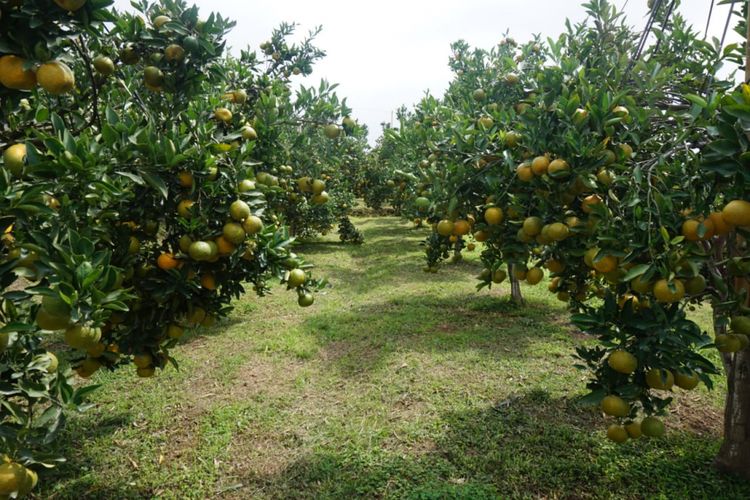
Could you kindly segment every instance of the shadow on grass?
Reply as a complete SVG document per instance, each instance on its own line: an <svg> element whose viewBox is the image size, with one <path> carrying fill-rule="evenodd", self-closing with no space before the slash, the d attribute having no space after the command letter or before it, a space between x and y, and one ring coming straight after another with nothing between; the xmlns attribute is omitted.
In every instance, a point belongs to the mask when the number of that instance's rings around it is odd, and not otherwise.
<svg viewBox="0 0 750 500"><path fill-rule="evenodd" d="M322 311L307 318L300 330L313 337L320 348L320 356L335 369L340 370L347 377L363 375L383 367L395 352L418 352L436 354L464 351L472 351L490 359L527 358L531 350L537 351L544 346L569 350L572 356L570 327L552 321L559 312L544 302L530 299L524 307L511 302L508 297L501 298L469 292L462 292L446 297L437 297L426 295L398 295L376 302L370 302L344 310L339 309Z"/></svg>
<svg viewBox="0 0 750 500"><path fill-rule="evenodd" d="M592 411L567 399L552 399L546 392L533 391L511 398L479 411L452 412L441 416L439 428L428 440L407 450L377 443L368 448L328 447L305 452L276 474L255 474L231 479L245 486L235 494L241 499L261 490L272 498L401 498L428 499L457 498L466 499L503 498L750 498L750 485L718 473L709 465L718 447L717 441L674 432L661 440L641 440L624 445L615 445L604 440L602 431L591 433L604 427L600 417Z"/></svg>

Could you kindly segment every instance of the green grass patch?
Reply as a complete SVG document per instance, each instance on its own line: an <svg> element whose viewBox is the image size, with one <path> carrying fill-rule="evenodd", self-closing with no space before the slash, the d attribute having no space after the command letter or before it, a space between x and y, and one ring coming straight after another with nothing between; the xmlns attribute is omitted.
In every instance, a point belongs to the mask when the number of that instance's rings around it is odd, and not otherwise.
<svg viewBox="0 0 750 500"><path fill-rule="evenodd" d="M604 437L605 422L595 410L578 404L575 397L584 393L586 374L573 368L574 347L592 341L570 327L564 307L542 286L523 288L528 304L522 307L507 301L507 285L476 293L474 276L480 271L477 250L458 264L444 266L438 274L424 274L420 241L427 234L395 218L355 218L367 241L362 247L337 243L334 235L302 245L296 250L316 265L315 274L329 278L332 286L318 295L314 308L298 309L295 295L280 288L264 299L248 295L239 301L231 317L209 330L191 333L174 352L182 367L146 380L137 379L133 369L95 377L103 386L92 398L96 408L72 418L57 445L70 461L43 476L39 498L390 498L432 499L445 498L749 498L750 486L716 473L709 464L720 443L716 425L709 422L720 417L722 393L699 390L678 404L666 438L615 446ZM694 312L702 324L710 319L703 310Z"/></svg>

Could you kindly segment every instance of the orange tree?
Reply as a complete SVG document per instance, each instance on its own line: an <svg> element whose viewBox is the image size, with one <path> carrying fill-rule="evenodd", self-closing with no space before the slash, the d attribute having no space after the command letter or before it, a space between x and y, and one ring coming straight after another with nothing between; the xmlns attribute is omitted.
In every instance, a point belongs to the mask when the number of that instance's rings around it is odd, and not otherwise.
<svg viewBox="0 0 750 500"><path fill-rule="evenodd" d="M438 159L437 151L432 151L444 132L439 125L449 119L453 112L451 108L442 105L440 101L427 94L415 107L414 111L410 111L403 107L396 111L399 127L384 125L383 133L371 154L371 158L363 172L361 188L365 203L372 208L378 209L385 203L389 203L396 214L413 220L419 227L428 213L430 188L430 169L436 168Z"/></svg>
<svg viewBox="0 0 750 500"><path fill-rule="evenodd" d="M45 452L64 424L66 411L85 409L84 396L95 387L73 382L72 371L86 379L98 370L133 365L139 377L149 377L175 360L169 353L187 327L207 326L230 311L230 302L243 293L247 282L261 296L269 291L268 281L278 279L294 292L301 307L312 305L317 282L310 277L308 267L291 249L293 241L280 213L270 202L274 194L253 182L263 171L253 157L259 133L249 129L259 110L246 104L247 97L289 84L285 76L274 73L232 89L231 103L227 103L228 63L222 56L225 34L234 24L214 14L202 19L197 10L178 0L136 3L137 14L118 14L108 9L109 0L0 1L0 150L0 365L0 498L25 496L37 482L36 471L62 459ZM308 72L316 51L308 46L298 61Z"/></svg>
<svg viewBox="0 0 750 500"><path fill-rule="evenodd" d="M300 44L289 44L285 39L294 32L295 25L282 24L263 45L262 57L244 51L238 59L228 61L228 100L234 100L233 88L243 88L256 83L258 91L243 97L243 107L252 110L253 119L245 125L242 133L256 137L251 158L257 165L255 183L267 196L270 204L295 236L306 237L330 231L338 220L342 241L362 242L362 236L349 221L347 215L354 203L354 181L366 147L366 128L359 126L351 116L351 109L336 95L335 86L323 80L317 89L301 87L294 94L289 86L290 79L299 74L308 74L313 61L324 55L311 44L319 30L312 31Z"/></svg>
<svg viewBox="0 0 750 500"><path fill-rule="evenodd" d="M480 68L475 81L464 81L475 72L461 68L443 101L457 107L456 119L443 125L446 139L435 147L443 163L432 192L434 232L427 241L428 264L434 268L457 239L473 233L476 240L485 242L480 287L504 281L509 274L534 286L549 272L549 290L570 307L573 323L599 338L597 347L579 349L580 366L593 373L585 400L598 405L611 420L606 435L617 443L644 436L659 437L666 431L661 419L675 389L690 390L702 382L711 387L718 349L728 381L724 441L716 465L750 478L750 372L747 351L749 329L746 228L750 223L746 168L749 86L733 92L714 76L723 59L738 59L737 47L722 48L703 42L676 13L669 20L667 6L654 1L658 41L637 59L638 36L625 25L620 14L606 0L594 0L584 5L590 22L573 26L543 47L537 40L517 48L507 41L499 47L496 63ZM704 302L714 310L714 333L709 336L686 313ZM479 109L465 98L471 87Z"/></svg>

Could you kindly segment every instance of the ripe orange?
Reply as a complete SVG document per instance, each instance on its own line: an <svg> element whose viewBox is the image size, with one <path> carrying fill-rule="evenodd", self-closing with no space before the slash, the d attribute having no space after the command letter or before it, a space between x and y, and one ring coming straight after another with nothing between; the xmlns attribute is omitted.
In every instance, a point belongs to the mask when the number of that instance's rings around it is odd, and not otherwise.
<svg viewBox="0 0 750 500"><path fill-rule="evenodd" d="M30 90L34 88L37 82L36 75L33 69L24 69L24 65L26 64L26 60L20 57L13 55L5 55L0 58L0 84L8 88L18 90Z"/></svg>
<svg viewBox="0 0 750 500"><path fill-rule="evenodd" d="M653 291L654 295L659 302L666 303L672 303L680 301L685 296L685 288L683 282L679 279L674 279L671 284L674 288L674 292L670 287L670 283L665 279L661 279L654 284Z"/></svg>
<svg viewBox="0 0 750 500"><path fill-rule="evenodd" d="M214 117L218 120L227 123L231 121L233 116L232 112L228 108L221 107L214 110Z"/></svg>
<svg viewBox="0 0 750 500"><path fill-rule="evenodd" d="M497 284L501 283L507 279L507 272L501 269L497 269L492 275L492 281Z"/></svg>
<svg viewBox="0 0 750 500"><path fill-rule="evenodd" d="M606 255L597 261L593 261L593 268L604 275L613 271L617 268L618 261L616 257L610 255Z"/></svg>
<svg viewBox="0 0 750 500"><path fill-rule="evenodd" d="M549 158L546 156L537 156L532 160L531 167L533 173L538 176L541 176L547 173L550 162Z"/></svg>
<svg viewBox="0 0 750 500"><path fill-rule="evenodd" d="M750 202L743 200L732 200L722 209L722 216L727 225L728 224L734 226L746 226L750 225Z"/></svg>
<svg viewBox="0 0 750 500"><path fill-rule="evenodd" d="M191 213L191 208L195 203L191 200L183 200L178 203L177 210L179 215L184 218L191 218L192 214Z"/></svg>
<svg viewBox="0 0 750 500"><path fill-rule="evenodd" d="M453 223L449 220L445 219L440 221L437 225L436 229L437 233L443 236L450 236L453 232Z"/></svg>
<svg viewBox="0 0 750 500"><path fill-rule="evenodd" d="M689 219L683 222L681 230L683 236L690 241L709 240L714 234L714 225L710 218L702 221L694 219ZM700 236L699 230L700 232L701 224L703 227L703 236Z"/></svg>
<svg viewBox="0 0 750 500"><path fill-rule="evenodd" d="M607 437L612 441L618 443L623 443L627 441L629 437L629 435L625 428L625 427L615 424L611 424L608 428L607 433Z"/></svg>
<svg viewBox="0 0 750 500"><path fill-rule="evenodd" d="M176 324L170 324L167 328L167 336L172 339L177 339L183 336L184 331L182 327Z"/></svg>
<svg viewBox="0 0 750 500"><path fill-rule="evenodd" d="M597 205L602 203L602 199L596 194L592 194L584 198L582 202L582 210L586 213L591 213L593 210L593 206Z"/></svg>
<svg viewBox="0 0 750 500"><path fill-rule="evenodd" d="M168 270L177 268L180 262L175 258L173 254L164 252L166 253L161 253L157 259L157 265L160 269L164 270Z"/></svg>
<svg viewBox="0 0 750 500"><path fill-rule="evenodd" d="M630 412L630 407L628 403L620 397L613 395L608 395L601 400L601 410L606 414L617 417L626 417Z"/></svg>
<svg viewBox="0 0 750 500"><path fill-rule="evenodd" d="M457 236L463 236L469 234L471 227L468 221L460 219L453 223L453 228L452 233Z"/></svg>
<svg viewBox="0 0 750 500"><path fill-rule="evenodd" d="M625 425L625 428L630 438L635 439L641 437L642 433L641 426L641 422L632 422Z"/></svg>
<svg viewBox="0 0 750 500"><path fill-rule="evenodd" d="M242 228L244 229L245 233L249 235L253 235L259 233L263 228L263 223L261 219L257 216L251 215L244 220L242 224Z"/></svg>
<svg viewBox="0 0 750 500"><path fill-rule="evenodd" d="M488 225L498 225L503 222L504 217L503 210L498 207L490 207L485 210L484 214L484 218ZM485 241L477 239L475 234L475 238L478 241Z"/></svg>
<svg viewBox="0 0 750 500"><path fill-rule="evenodd" d="M215 239L216 244L218 249L218 255L223 256L231 255L236 249L236 246L228 240L222 235Z"/></svg>
<svg viewBox="0 0 750 500"><path fill-rule="evenodd" d="M192 173L188 171L183 171L178 174L178 182L181 187L186 188L192 188L194 180Z"/></svg>
<svg viewBox="0 0 750 500"><path fill-rule="evenodd" d="M538 217L532 217L527 217L524 221L522 227L523 232L529 236L535 236L540 234L543 224L542 220Z"/></svg>
<svg viewBox="0 0 750 500"><path fill-rule="evenodd" d="M13 175L17 177L22 175L24 167L26 163L27 149L25 144L21 143L10 145L3 153L3 159L4 165Z"/></svg>
<svg viewBox="0 0 750 500"><path fill-rule="evenodd" d="M564 160L560 159L556 159L551 162L548 167L548 173L551 177L556 178L560 178L567 177L570 173L570 167L568 163Z"/></svg>
<svg viewBox="0 0 750 500"><path fill-rule="evenodd" d="M652 285L650 281L644 279L643 274L633 279L630 283L631 289L639 293L643 294L650 293L652 289Z"/></svg>
<svg viewBox="0 0 750 500"><path fill-rule="evenodd" d="M547 231L547 237L553 241L561 241L565 239L570 235L570 231L568 226L562 223L558 222L549 225Z"/></svg>
<svg viewBox="0 0 750 500"><path fill-rule="evenodd" d="M535 285L539 283L544 277L544 273L542 269L538 267L534 267L529 269L526 276L526 280L529 285Z"/></svg>
<svg viewBox="0 0 750 500"><path fill-rule="evenodd" d="M484 231L478 231L474 233L474 239L478 242L486 242L489 237L489 233L488 233Z"/></svg>
<svg viewBox="0 0 750 500"><path fill-rule="evenodd" d="M534 174L531 168L528 164L524 163L517 166L516 172L518 179L524 182L530 182L534 178Z"/></svg>
<svg viewBox="0 0 750 500"><path fill-rule="evenodd" d="M620 373L627 374L631 374L636 370L638 363L636 357L630 353L619 348L611 353L607 361L609 366L614 370Z"/></svg>
<svg viewBox="0 0 750 500"><path fill-rule="evenodd" d="M241 224L234 222L229 222L224 225L222 230L222 234L225 239L235 245L239 245L243 243L247 236Z"/></svg>
<svg viewBox="0 0 750 500"><path fill-rule="evenodd" d="M217 286L216 287L216 282L214 276L210 273L206 273L201 276L200 282L202 287L208 290L215 290Z"/></svg>
<svg viewBox="0 0 750 500"><path fill-rule="evenodd" d="M37 81L39 85L51 94L58 95L64 94L72 91L75 87L75 77L73 71L66 65L59 61L51 61L41 65L37 70L36 75Z"/></svg>
<svg viewBox="0 0 750 500"><path fill-rule="evenodd" d="M692 390L699 384L700 380L697 373L693 371L689 370L676 370L675 373L675 385L685 390Z"/></svg>
<svg viewBox="0 0 750 500"><path fill-rule="evenodd" d="M660 369L652 368L646 374L646 381L648 386L654 389L663 390L670 390L674 384L675 379L671 371L664 369Z"/></svg>
<svg viewBox="0 0 750 500"><path fill-rule="evenodd" d="M715 235L720 236L729 234L732 230L733 226L727 223L724 219L722 212L714 212L709 215L709 218L714 225Z"/></svg>
<svg viewBox="0 0 750 500"><path fill-rule="evenodd" d="M562 272L565 268L565 264L561 261L556 259L550 259L545 263L545 267L552 273L558 273Z"/></svg>

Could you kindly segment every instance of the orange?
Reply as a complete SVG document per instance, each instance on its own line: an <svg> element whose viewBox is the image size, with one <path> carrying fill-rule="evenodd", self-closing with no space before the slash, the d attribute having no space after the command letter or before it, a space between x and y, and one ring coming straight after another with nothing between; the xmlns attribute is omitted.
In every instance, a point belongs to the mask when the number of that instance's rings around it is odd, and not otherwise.
<svg viewBox="0 0 750 500"><path fill-rule="evenodd" d="M216 244L218 249L218 254L222 256L226 256L232 254L237 247L223 236L220 236L214 240Z"/></svg>
<svg viewBox="0 0 750 500"><path fill-rule="evenodd" d="M609 366L614 370L620 373L626 374L630 374L634 372L638 365L636 357L627 351L619 349L611 353L607 361Z"/></svg>
<svg viewBox="0 0 750 500"><path fill-rule="evenodd" d="M437 225L436 229L438 234L442 236L450 236L453 232L453 228L454 224L450 221L446 219L447 220L441 220Z"/></svg>
<svg viewBox="0 0 750 500"><path fill-rule="evenodd" d="M189 218L192 216L191 212L191 208L194 204L193 200L183 200L178 203L177 210L179 215L185 218Z"/></svg>
<svg viewBox="0 0 750 500"><path fill-rule="evenodd" d="M687 240L691 241L708 240L714 235L714 225L710 218L702 221L694 219L689 219L683 222L681 230L683 235ZM700 231L701 223L705 229L703 236L700 236L699 229Z"/></svg>
<svg viewBox="0 0 750 500"><path fill-rule="evenodd" d="M665 390L670 390L673 386L675 381L674 376L671 371L663 369L658 369L654 368L649 370L646 374L646 381L648 386L654 389Z"/></svg>
<svg viewBox="0 0 750 500"><path fill-rule="evenodd" d="M630 407L626 401L619 397L614 395L608 395L603 398L601 402L601 408L603 412L609 415L617 417L626 417L630 412Z"/></svg>
<svg viewBox="0 0 750 500"><path fill-rule="evenodd" d="M202 287L208 290L216 290L216 282L214 277L211 273L207 273L201 276L201 283Z"/></svg>
<svg viewBox="0 0 750 500"><path fill-rule="evenodd" d="M532 160L531 167L532 171L535 175L539 176L543 175L547 173L550 162L549 158L546 156L537 156Z"/></svg>
<svg viewBox="0 0 750 500"><path fill-rule="evenodd" d="M709 215L709 218L714 225L715 235L720 236L727 235L732 231L733 227L725 221L722 212L714 212Z"/></svg>
<svg viewBox="0 0 750 500"><path fill-rule="evenodd" d="M529 285L535 285L539 283L543 279L544 275L543 270L538 267L533 268L529 269L526 275L526 280Z"/></svg>
<svg viewBox="0 0 750 500"><path fill-rule="evenodd" d="M556 259L551 259L546 262L545 266L548 270L553 273L558 273L562 272L565 268L565 264L561 261Z"/></svg>
<svg viewBox="0 0 750 500"><path fill-rule="evenodd" d="M602 203L602 199L596 194L593 194L586 197L582 202L582 210L586 213L591 213L593 209L592 207Z"/></svg>
<svg viewBox="0 0 750 500"><path fill-rule="evenodd" d="M51 61L41 65L37 70L36 75L38 84L48 92L55 95L59 95L67 93L71 91L75 88L75 77L73 71L66 65L59 61Z"/></svg>
<svg viewBox="0 0 750 500"><path fill-rule="evenodd" d="M498 225L502 222L504 217L503 210L498 207L490 207L485 210L484 217L485 221L490 225ZM478 239L476 241L484 241Z"/></svg>
<svg viewBox="0 0 750 500"><path fill-rule="evenodd" d="M157 259L157 265L160 269L164 270L168 270L177 268L180 262L175 258L173 254L169 253L161 253Z"/></svg>
<svg viewBox="0 0 750 500"><path fill-rule="evenodd" d="M516 172L518 179L524 182L530 182L534 178L534 174L531 167L527 164L523 163L525 164L520 164L517 168Z"/></svg>
<svg viewBox="0 0 750 500"><path fill-rule="evenodd" d="M178 174L178 182L181 187L186 188L192 188L194 180L192 173L188 171L183 171Z"/></svg>
<svg viewBox="0 0 750 500"><path fill-rule="evenodd" d="M641 425L641 430L643 435L650 437L662 437L665 433L665 427L663 423L658 418L654 417L647 417L642 420Z"/></svg>
<svg viewBox="0 0 750 500"><path fill-rule="evenodd" d="M471 227L468 221L461 219L453 223L453 227L452 234L459 236L463 236L469 234Z"/></svg>
<svg viewBox="0 0 750 500"><path fill-rule="evenodd" d="M616 257L609 255L607 255L597 261L593 261L593 268L602 274L606 274L614 271L617 267L618 262Z"/></svg>
<svg viewBox="0 0 750 500"><path fill-rule="evenodd" d="M665 279L661 279L654 284L653 291L654 295L659 302L666 303L670 303L677 302L683 298L685 294L685 288L682 281L678 279L674 279L672 283L674 290L670 289L670 283Z"/></svg>
<svg viewBox="0 0 750 500"><path fill-rule="evenodd" d="M478 242L482 242L486 241L489 237L489 233L488 233L484 231L477 231L474 235L474 239Z"/></svg>
<svg viewBox="0 0 750 500"><path fill-rule="evenodd" d="M548 174L554 178L558 178L565 177L570 174L570 167L568 163L564 160L560 159L556 159L551 162L548 167Z"/></svg>
<svg viewBox="0 0 750 500"><path fill-rule="evenodd" d="M524 220L522 227L522 231L529 236L535 236L540 234L542 228L543 222L539 217L529 217Z"/></svg>
<svg viewBox="0 0 750 500"><path fill-rule="evenodd" d="M629 437L629 435L625 427L615 424L611 424L608 428L607 433L607 437L612 441L618 443L623 443L627 441Z"/></svg>
<svg viewBox="0 0 750 500"><path fill-rule="evenodd" d="M728 224L734 226L746 226L750 225L750 202L742 200L733 200L726 205L722 211L722 216L727 225Z"/></svg>
<svg viewBox="0 0 750 500"><path fill-rule="evenodd" d="M23 69L26 62L23 58L13 55L0 56L0 84L8 88L19 90L32 90L36 85L37 81L35 72L31 69Z"/></svg>
<svg viewBox="0 0 750 500"><path fill-rule="evenodd" d="M216 119L226 123L230 122L232 119L232 112L228 109L223 107L219 107L214 112L214 116Z"/></svg>

